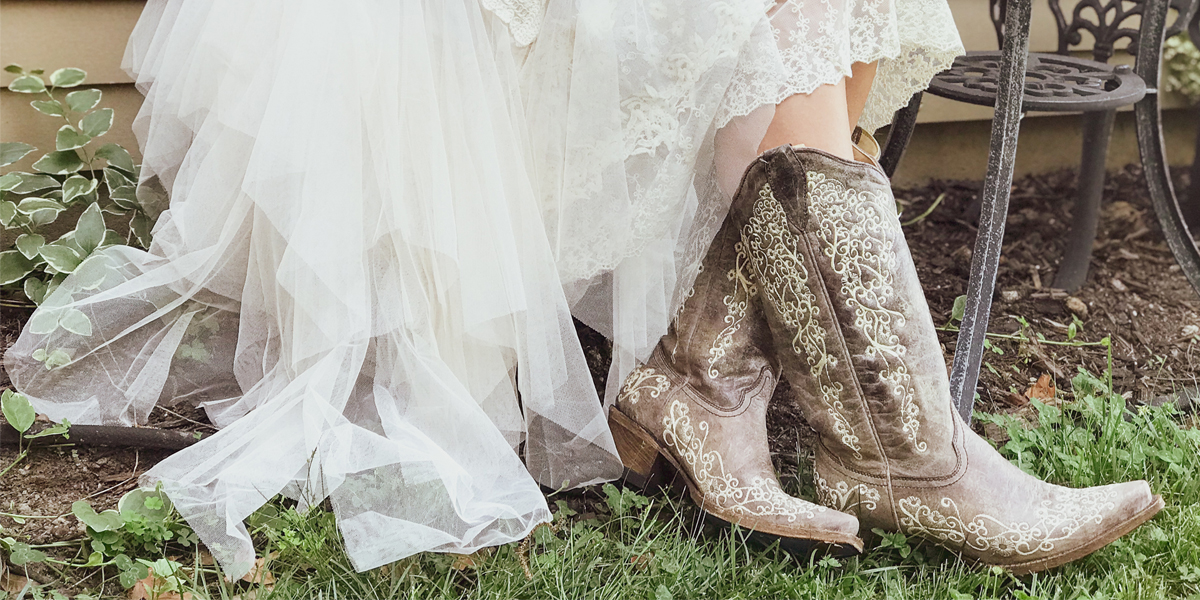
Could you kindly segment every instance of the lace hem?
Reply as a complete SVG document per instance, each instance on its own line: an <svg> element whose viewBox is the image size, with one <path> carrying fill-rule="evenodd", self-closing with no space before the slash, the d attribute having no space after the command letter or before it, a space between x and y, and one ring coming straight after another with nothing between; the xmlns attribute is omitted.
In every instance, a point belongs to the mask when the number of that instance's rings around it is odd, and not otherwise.
<svg viewBox="0 0 1200 600"><path fill-rule="evenodd" d="M639 257L660 240L678 240L686 247L696 242L678 237L698 234L696 223L679 222L688 185L695 191L698 213L708 216L715 198L706 196L695 174L709 168L698 158L716 130L765 106L773 106L790 95L810 93L820 85L832 84L849 75L855 62L880 62L875 82L859 124L871 131L887 123L935 74L949 67L963 49L946 0L884 0L840 5L834 0L784 0L744 21L745 12L724 13L705 38L664 33L671 51L661 48L648 54L637 50L620 56L618 69L628 77L622 84L624 170L629 184L623 219L610 214L571 221L588 225L582 230L559 232L571 241L560 248L558 267L565 283L593 280L633 257ZM629 83L629 73L644 73L645 90ZM701 87L714 85L714 72L726 74L716 94ZM576 180L570 189L591 190L597 182ZM609 156L597 156L598 164L608 164ZM698 237L712 239L703 226Z"/></svg>
<svg viewBox="0 0 1200 600"><path fill-rule="evenodd" d="M508 27L510 34L518 46L526 46L533 42L537 35L545 15L545 3L541 0L481 0L482 6L502 20Z"/></svg>

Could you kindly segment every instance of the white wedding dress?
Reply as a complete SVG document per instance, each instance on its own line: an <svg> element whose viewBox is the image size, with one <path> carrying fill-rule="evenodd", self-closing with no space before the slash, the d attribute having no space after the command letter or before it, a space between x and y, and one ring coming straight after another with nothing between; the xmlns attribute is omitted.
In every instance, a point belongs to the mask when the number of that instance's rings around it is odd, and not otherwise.
<svg viewBox="0 0 1200 600"><path fill-rule="evenodd" d="M156 224L151 252L112 246L86 261L38 310L4 360L11 378L43 414L77 423L144 424L156 404L200 403L220 432L154 466L142 483L161 485L231 577L246 572L256 556L242 520L278 493L310 505L329 497L355 567L372 568L420 551L462 552L519 539L550 514L539 486L571 487L615 479L621 468L571 320L572 314L615 340L611 388L650 350L689 291L702 256L729 204L727 191L751 159L777 101L848 75L853 62L882 61L862 125L877 128L962 50L945 0L506 0L210 0L150 0L130 41L125 62L147 99L134 125L145 156L141 176L170 190L172 205ZM57 350L67 364L44 363Z"/></svg>

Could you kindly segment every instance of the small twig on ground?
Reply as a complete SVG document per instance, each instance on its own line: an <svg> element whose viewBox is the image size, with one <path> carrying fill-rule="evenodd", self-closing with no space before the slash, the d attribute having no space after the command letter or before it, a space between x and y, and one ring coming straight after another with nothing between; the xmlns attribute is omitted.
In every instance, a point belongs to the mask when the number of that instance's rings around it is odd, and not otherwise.
<svg viewBox="0 0 1200 600"><path fill-rule="evenodd" d="M535 526L526 537L518 546L518 558L524 572L525 578L530 581L534 578L530 564L530 548L533 537L537 530L544 527L548 527L553 532L557 533L558 529L555 524L542 522Z"/></svg>
<svg viewBox="0 0 1200 600"><path fill-rule="evenodd" d="M913 219L902 223L902 226L910 226L919 223L929 216L941 203L946 198L946 193L943 193L938 196L928 209Z"/></svg>
<svg viewBox="0 0 1200 600"><path fill-rule="evenodd" d="M166 413L187 422L210 429L214 431L219 429L210 424L204 423L194 420L170 410L160 405L154 407Z"/></svg>
<svg viewBox="0 0 1200 600"><path fill-rule="evenodd" d="M132 475L119 483L106 489L94 493L83 498L85 500L108 492L119 488L125 485L132 480L136 480L139 476L138 472L137 472L140 461L140 451L135 450L135 463L132 470Z"/></svg>
<svg viewBox="0 0 1200 600"><path fill-rule="evenodd" d="M168 450L180 450L194 444L204 437L198 432L194 432L137 427L78 425L71 425L63 436L56 436L41 437L31 440L31 446L44 446L70 444L82 446L110 446L144 448L154 448ZM8 424L0 425L4 428L3 443L10 444L9 439L16 439L14 430Z"/></svg>

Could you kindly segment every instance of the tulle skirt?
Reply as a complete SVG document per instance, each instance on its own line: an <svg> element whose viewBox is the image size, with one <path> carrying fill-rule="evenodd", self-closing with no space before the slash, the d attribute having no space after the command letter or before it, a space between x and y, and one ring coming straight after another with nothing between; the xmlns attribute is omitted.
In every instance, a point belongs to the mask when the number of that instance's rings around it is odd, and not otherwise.
<svg viewBox="0 0 1200 600"><path fill-rule="evenodd" d="M243 519L278 493L308 504L330 499L354 566L365 570L422 551L464 552L519 539L550 515L541 489L587 485L619 476L620 463L574 329L571 312L615 340L610 387L648 353L683 300L728 205L730 184L751 159L777 100L847 76L854 62L882 61L864 125L877 126L962 50L943 0L840 0L654 2L629 0L435 0L150 1L130 41L125 61L147 99L134 125L143 150L142 181L169 189L172 205L158 220L150 252L115 246L97 252L44 301L4 360L11 378L42 414L76 423L141 425L156 405L198 404L221 431L153 467L142 483L159 483L230 575L245 573L255 556Z"/></svg>

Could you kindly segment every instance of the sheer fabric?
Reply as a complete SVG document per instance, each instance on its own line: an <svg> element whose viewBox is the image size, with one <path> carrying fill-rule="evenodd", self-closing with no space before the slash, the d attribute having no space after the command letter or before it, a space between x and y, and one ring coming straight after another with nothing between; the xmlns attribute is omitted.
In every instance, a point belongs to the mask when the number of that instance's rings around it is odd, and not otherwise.
<svg viewBox="0 0 1200 600"><path fill-rule="evenodd" d="M854 62L879 62L876 80L859 124L871 132L881 126L937 73L949 67L963 49L946 0L732 0L720 1L617 0L605 2L550 3L541 32L523 68L522 86L529 111L536 170L547 230L574 315L615 341L606 399L610 404L625 376L648 354L691 291L702 257L727 212L731 191L753 157L779 100L849 78Z"/></svg>
<svg viewBox="0 0 1200 600"><path fill-rule="evenodd" d="M170 190L172 207L160 218L150 252L112 246L89 259L40 307L4 361L11 378L43 414L77 423L144 424L154 406L187 402L202 405L221 432L155 466L142 481L162 486L230 575L245 573L255 556L242 520L277 493L308 503L331 499L353 564L363 570L425 550L462 552L519 539L550 515L539 486L572 487L616 478L621 467L572 324L570 311L615 339L612 387L657 340L688 293L702 256L728 207L728 193L760 141L775 101L848 75L851 63L881 58L880 82L863 123L877 126L961 50L943 0L636 1L632 0L263 0L258 2L150 0L130 41L125 62L148 98L134 125L145 156L141 178ZM44 357L57 351L69 360L48 367Z"/></svg>

